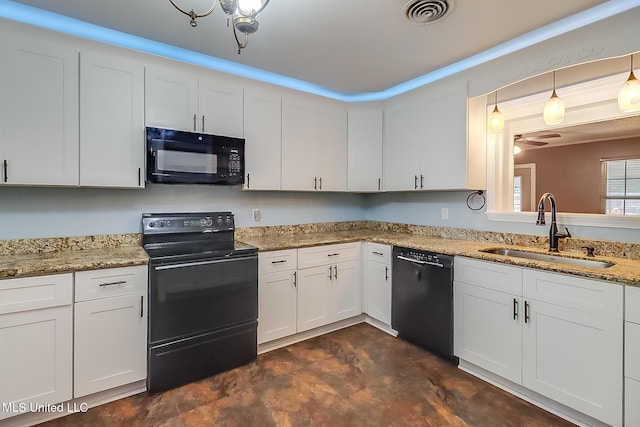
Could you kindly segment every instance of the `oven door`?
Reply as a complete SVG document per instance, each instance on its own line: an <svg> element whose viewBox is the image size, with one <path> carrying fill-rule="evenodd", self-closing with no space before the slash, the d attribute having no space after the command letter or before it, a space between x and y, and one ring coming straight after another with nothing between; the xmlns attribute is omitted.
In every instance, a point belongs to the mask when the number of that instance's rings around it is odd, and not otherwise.
<svg viewBox="0 0 640 427"><path fill-rule="evenodd" d="M177 340L227 328L249 322L256 322L258 313L257 290L257 255L246 256L158 265L151 260L149 270L149 343L154 345Z"/></svg>

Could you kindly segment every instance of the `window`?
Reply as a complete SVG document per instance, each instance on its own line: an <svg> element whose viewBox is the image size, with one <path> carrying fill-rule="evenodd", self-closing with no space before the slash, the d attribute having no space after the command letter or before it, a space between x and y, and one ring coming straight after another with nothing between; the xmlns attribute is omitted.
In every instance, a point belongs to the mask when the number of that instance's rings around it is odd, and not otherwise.
<svg viewBox="0 0 640 427"><path fill-rule="evenodd" d="M602 192L603 210L606 215L619 215L640 216L640 159L624 159L622 160L603 160L601 164L602 176Z"/></svg>
<svg viewBox="0 0 640 427"><path fill-rule="evenodd" d="M522 206L521 200L522 196L522 177L520 176L514 176L514 204L513 211L516 212L521 212Z"/></svg>

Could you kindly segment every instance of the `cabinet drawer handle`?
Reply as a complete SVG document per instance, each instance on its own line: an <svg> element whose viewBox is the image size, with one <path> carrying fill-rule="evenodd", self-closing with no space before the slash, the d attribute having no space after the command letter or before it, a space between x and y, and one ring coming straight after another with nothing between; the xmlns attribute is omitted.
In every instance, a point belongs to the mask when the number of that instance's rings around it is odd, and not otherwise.
<svg viewBox="0 0 640 427"><path fill-rule="evenodd" d="M513 301L513 319L516 320L518 316L518 302L516 298L514 298Z"/></svg>
<svg viewBox="0 0 640 427"><path fill-rule="evenodd" d="M384 254L382 252L372 251L372 254L380 256L383 256Z"/></svg>
<svg viewBox="0 0 640 427"><path fill-rule="evenodd" d="M528 323L530 319L529 310L530 305L529 304L526 300L524 308L525 306L524 322L527 323Z"/></svg>
<svg viewBox="0 0 640 427"><path fill-rule="evenodd" d="M389 267L387 266L385 266L385 281L388 281L389 279Z"/></svg>
<svg viewBox="0 0 640 427"><path fill-rule="evenodd" d="M109 282L103 283L98 286L102 287L126 284L126 281L122 280L123 281Z"/></svg>
<svg viewBox="0 0 640 427"><path fill-rule="evenodd" d="M271 262L272 264L285 263L288 261L286 260L276 260L278 261L273 261Z"/></svg>
<svg viewBox="0 0 640 427"><path fill-rule="evenodd" d="M338 256L341 254L339 253L331 253L333 254L329 254L326 256L331 257Z"/></svg>

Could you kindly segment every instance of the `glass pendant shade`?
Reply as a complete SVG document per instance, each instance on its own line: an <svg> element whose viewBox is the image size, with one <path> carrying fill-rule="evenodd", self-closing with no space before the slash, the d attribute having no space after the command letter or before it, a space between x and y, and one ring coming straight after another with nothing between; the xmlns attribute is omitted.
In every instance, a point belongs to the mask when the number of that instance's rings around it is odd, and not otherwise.
<svg viewBox="0 0 640 427"><path fill-rule="evenodd" d="M546 102L543 113L544 119L545 124L550 125L560 124L563 122L565 115L565 107L563 101L559 98L554 90L550 99Z"/></svg>
<svg viewBox="0 0 640 427"><path fill-rule="evenodd" d="M546 102L543 113L544 121L546 125L553 125L560 124L563 122L565 115L565 108L564 103L558 96L555 89L556 87L555 70L553 73L553 90L550 99Z"/></svg>
<svg viewBox="0 0 640 427"><path fill-rule="evenodd" d="M522 151L521 147L517 146L519 145L514 145L513 150L513 155L515 156L521 153Z"/></svg>
<svg viewBox="0 0 640 427"><path fill-rule="evenodd" d="M494 109L490 115L488 119L487 127L489 132L496 134L501 133L504 127L504 118L502 114L499 110L497 106L497 91L495 94L495 104Z"/></svg>
<svg viewBox="0 0 640 427"><path fill-rule="evenodd" d="M498 109L497 104L493 111L490 115L488 121L488 128L491 133L501 133L504 127L504 119L502 113Z"/></svg>
<svg viewBox="0 0 640 427"><path fill-rule="evenodd" d="M629 112L640 111L640 81L637 80L632 70L629 77L620 90L618 96L618 105L621 112Z"/></svg>

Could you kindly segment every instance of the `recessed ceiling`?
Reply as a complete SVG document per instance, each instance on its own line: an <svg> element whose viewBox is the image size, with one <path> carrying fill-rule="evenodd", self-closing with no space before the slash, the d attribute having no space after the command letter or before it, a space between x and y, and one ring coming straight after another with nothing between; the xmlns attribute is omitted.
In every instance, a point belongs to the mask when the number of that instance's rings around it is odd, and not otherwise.
<svg viewBox="0 0 640 427"><path fill-rule="evenodd" d="M344 94L378 92L460 61L544 26L612 1L596 0L559 1L555 0L456 0L453 8L441 19L426 25L417 25L409 21L402 10L408 0L272 0L259 17L259 31L250 37L248 46L239 56L231 30L226 25L225 15L218 6L210 16L199 19L197 28L192 28L187 17L177 11L168 0L118 0L98 1L76 0L0 0L3 4L20 3L126 33L297 79ZM203 11L212 3L206 0L175 0L182 8Z"/></svg>

